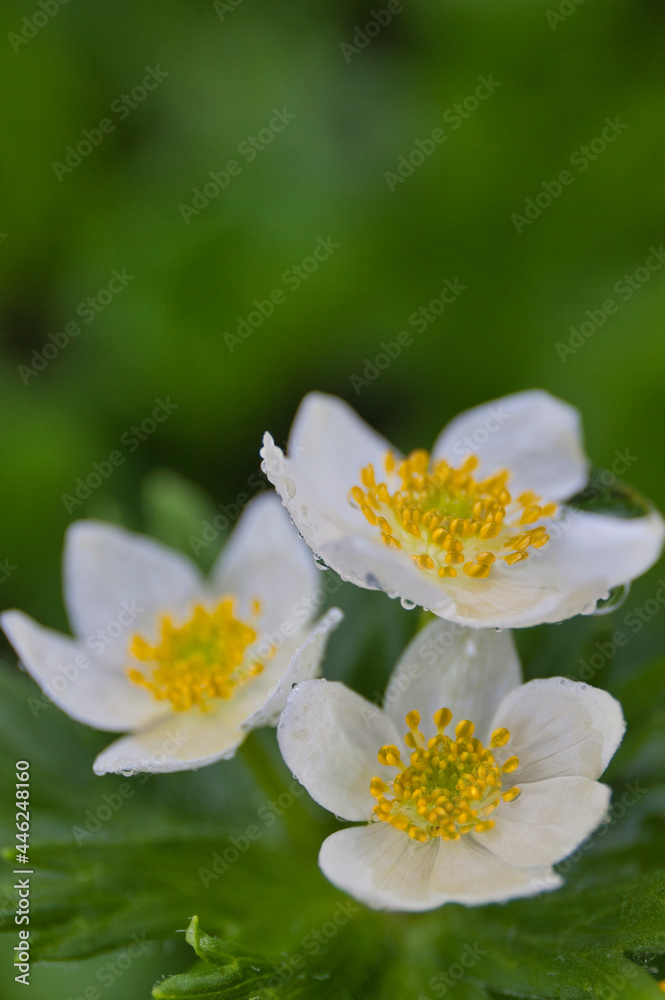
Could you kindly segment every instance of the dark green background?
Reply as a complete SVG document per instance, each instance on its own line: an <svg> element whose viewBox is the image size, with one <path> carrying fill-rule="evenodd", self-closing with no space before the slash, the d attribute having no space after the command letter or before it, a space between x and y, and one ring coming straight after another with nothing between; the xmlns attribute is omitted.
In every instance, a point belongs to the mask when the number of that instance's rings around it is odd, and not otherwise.
<svg viewBox="0 0 665 1000"><path fill-rule="evenodd" d="M665 507L665 465L662 460L665 267L625 303L612 288L665 240L663 181L665 98L662 63L665 11L660 0L588 0L552 25L557 0L410 0L369 45L354 55L341 49L370 18L371 4L244 1L220 17L210 2L72 0L16 52L9 37L41 7L13 0L3 9L0 37L3 123L1 150L0 390L4 416L0 432L0 556L16 568L0 587L0 605L21 607L52 626L65 625L59 588L62 533L73 517L112 515L140 528L140 486L146 472L167 466L207 489L215 504L231 504L258 468L261 434L267 429L283 441L301 396L313 388L340 394L400 447L429 446L444 423L462 408L520 389L542 386L577 405L583 413L589 454L600 467L611 466L617 449L633 456L628 480ZM446 111L472 94L481 75L501 85L393 192L383 175L439 126ZM234 157L243 165L239 176L187 225L178 208ZM248 340L231 352L223 336L277 287L287 298ZM575 181L519 235L510 217L567 168ZM61 498L118 448L126 461L70 515ZM82 333L26 385L19 372L57 331L78 318ZM564 363L555 347L611 296L621 307ZM78 304L108 284L112 269L124 269L135 278L88 326L77 317ZM282 274L311 253L319 237L341 244L297 292L284 289ZM238 144L268 124L275 106L297 116L250 164L237 154ZM52 165L106 117L116 128L59 182ZM402 329L413 332L413 342L379 377L357 390L351 382ZM439 294L446 278L467 288L423 333L408 326L408 317ZM178 410L131 454L120 439L168 396ZM110 109L114 101L140 83L149 65L169 75L124 121ZM570 157L616 118L629 127L582 173ZM664 614L656 615L619 657L639 662L663 648ZM654 596L661 568L632 588L635 606Z"/></svg>

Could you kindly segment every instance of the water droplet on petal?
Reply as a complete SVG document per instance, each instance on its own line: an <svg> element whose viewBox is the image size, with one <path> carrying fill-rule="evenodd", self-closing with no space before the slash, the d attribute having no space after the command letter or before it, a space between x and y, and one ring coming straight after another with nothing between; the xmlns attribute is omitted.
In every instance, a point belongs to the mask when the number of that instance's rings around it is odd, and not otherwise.
<svg viewBox="0 0 665 1000"><path fill-rule="evenodd" d="M497 634L499 634L503 632L504 630L505 629L501 628L498 627L494 629Z"/></svg>
<svg viewBox="0 0 665 1000"><path fill-rule="evenodd" d="M320 556L316 555L314 557L314 562L317 569L323 571L327 571L329 568L323 559Z"/></svg>
<svg viewBox="0 0 665 1000"><path fill-rule="evenodd" d="M285 476L283 479L284 486L288 496L291 500L295 496L297 491L295 482L291 479Z"/></svg>
<svg viewBox="0 0 665 1000"><path fill-rule="evenodd" d="M395 592L387 592L387 594L388 598L392 600L396 599L399 595Z"/></svg>
<svg viewBox="0 0 665 1000"><path fill-rule="evenodd" d="M126 777L132 777L135 773L133 769L131 768L125 768L120 771L121 775L125 776Z"/></svg>
<svg viewBox="0 0 665 1000"><path fill-rule="evenodd" d="M599 600L595 602L593 609L590 613L596 616L599 616L611 613L623 604L627 597L630 591L630 582L611 588L607 593L603 594Z"/></svg>
<svg viewBox="0 0 665 1000"><path fill-rule="evenodd" d="M263 459L260 464L260 468L263 473L267 473L267 462Z"/></svg>
<svg viewBox="0 0 665 1000"><path fill-rule="evenodd" d="M416 606L416 602L404 597L400 597L400 602L401 606L406 610L413 610Z"/></svg>

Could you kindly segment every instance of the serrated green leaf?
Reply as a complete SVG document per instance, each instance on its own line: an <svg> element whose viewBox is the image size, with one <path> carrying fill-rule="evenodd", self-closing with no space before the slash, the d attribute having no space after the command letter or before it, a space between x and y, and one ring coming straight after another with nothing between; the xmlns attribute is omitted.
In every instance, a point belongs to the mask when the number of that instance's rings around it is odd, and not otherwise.
<svg viewBox="0 0 665 1000"><path fill-rule="evenodd" d="M272 957L241 950L233 944L202 932L197 917L193 918L186 937L199 957L210 959L191 973L172 977L156 985L152 994L156 999L209 997L218 1000L305 1000L310 997L319 1000L350 1000L362 996L371 996L380 979L379 967L386 962L384 929L382 920L354 903L338 899L336 909L327 913L328 919L300 938L289 951ZM338 925L331 918L334 913L343 913L346 922ZM331 936L328 941L321 933L326 929Z"/></svg>

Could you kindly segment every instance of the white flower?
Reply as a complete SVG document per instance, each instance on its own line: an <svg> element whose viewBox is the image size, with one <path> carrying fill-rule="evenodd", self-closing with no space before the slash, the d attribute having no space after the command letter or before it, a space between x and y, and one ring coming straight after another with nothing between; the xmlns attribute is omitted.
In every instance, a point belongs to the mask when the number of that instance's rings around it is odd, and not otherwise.
<svg viewBox="0 0 665 1000"><path fill-rule="evenodd" d="M550 867L571 853L605 818L611 790L597 781L621 741L625 727L620 704L606 692L560 677L521 683L521 671L510 633L469 629L436 620L414 639L400 660L388 686L383 711L340 683L311 679L295 686L278 725L279 745L287 765L315 800L342 819L368 824L337 831L323 843L318 861L329 881L373 908L419 911L454 902L477 905L556 889L563 881Z"/></svg>
<svg viewBox="0 0 665 1000"><path fill-rule="evenodd" d="M0 622L25 667L51 700L76 720L103 730L131 733L103 750L94 763L95 773L169 772L199 767L233 755L251 728L275 724L293 683L317 675L329 631L341 620L341 612L334 608L315 625L307 625L320 601L317 595L318 574L308 549L300 540L275 495L263 495L249 503L207 581L187 558L152 539L93 520L75 522L67 533L64 558L64 593L74 639L43 627L18 610L4 612Z"/></svg>
<svg viewBox="0 0 665 1000"><path fill-rule="evenodd" d="M463 413L442 431L430 456L421 449L403 458L341 399L316 393L306 396L293 423L287 458L267 433L264 438L263 465L300 533L315 553L345 579L367 589L380 589L411 604L427 607L440 617L475 627L522 627L561 620L589 610L615 586L630 581L646 571L660 555L665 526L658 512L627 520L568 508L561 504L587 483L587 463L582 446L578 411L540 390L515 394Z"/></svg>

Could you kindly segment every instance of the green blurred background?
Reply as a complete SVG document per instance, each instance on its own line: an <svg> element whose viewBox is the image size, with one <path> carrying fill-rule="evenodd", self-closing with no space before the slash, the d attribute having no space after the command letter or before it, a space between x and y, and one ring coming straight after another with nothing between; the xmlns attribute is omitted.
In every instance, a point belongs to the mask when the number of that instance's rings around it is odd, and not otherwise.
<svg viewBox="0 0 665 1000"><path fill-rule="evenodd" d="M665 10L660 0L464 0L406 0L387 18L383 1L273 4L265 0L133 3L128 0L10 1L2 12L3 135L1 163L0 389L2 396L0 523L0 605L21 607L52 627L66 624L59 589L61 535L75 517L114 515L139 528L141 482L151 470L168 467L205 488L216 504L230 504L256 480L262 432L284 441L300 397L313 388L340 394L400 447L429 446L444 423L459 410L506 393L540 385L572 402L583 411L589 455L600 467L611 467L617 449L633 456L628 480L665 507L665 465L662 460L665 269L638 273L631 296L613 287L640 268L665 238L663 155ZM230 346L228 334L277 288L284 298L248 339ZM75 506L62 500L115 451L123 458L103 484ZM401 184L385 178L439 127L447 136ZM565 169L574 179L529 225L513 221ZM195 215L181 209L233 159L240 171ZM408 318L439 296L446 280L466 287L425 329ZM79 306L124 271L132 280L86 323ZM664 615L655 617L630 647L630 656L645 656L664 647ZM329 239L339 246L297 287L286 273ZM601 135L608 118L628 126L581 170L578 151ZM241 144L269 127L275 108L294 116L252 159ZM38 356L73 321L81 331L37 372ZM383 372L370 364L404 330L413 339ZM158 399L178 407L140 440L132 429L150 418ZM102 139L67 172L56 166L85 138L83 129ZM587 320L596 331L571 353L556 348ZM655 593L660 568L632 589L637 605ZM481 76L500 84L486 100L471 101ZM610 297L619 307L600 323L589 319ZM149 69L159 81L154 90L140 91Z"/></svg>

